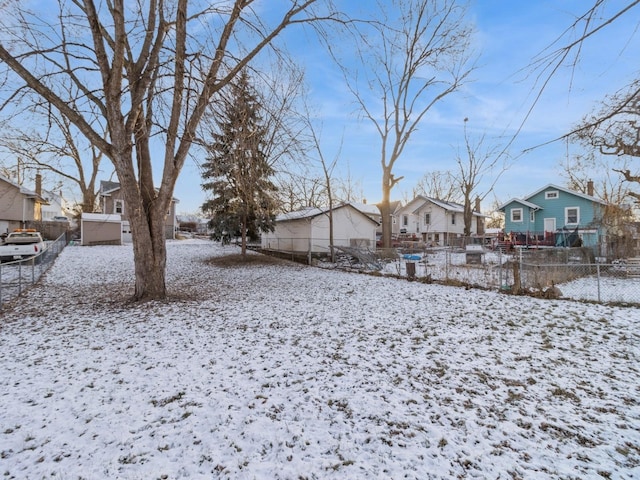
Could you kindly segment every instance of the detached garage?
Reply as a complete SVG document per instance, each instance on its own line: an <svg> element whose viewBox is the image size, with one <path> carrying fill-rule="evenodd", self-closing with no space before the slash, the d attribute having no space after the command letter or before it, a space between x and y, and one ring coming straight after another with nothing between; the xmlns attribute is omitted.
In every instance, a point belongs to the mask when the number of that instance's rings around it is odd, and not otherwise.
<svg viewBox="0 0 640 480"><path fill-rule="evenodd" d="M319 254L327 254L330 250L330 240L329 213L328 209L309 208L280 215L276 218L275 231L262 234L262 249L290 253ZM346 203L333 208L333 245L340 247L360 247L375 250L377 222L350 204Z"/></svg>
<svg viewBox="0 0 640 480"><path fill-rule="evenodd" d="M82 213L81 222L81 243L86 246L97 245L120 245L123 243L122 238L122 224L121 215L117 214Z"/></svg>

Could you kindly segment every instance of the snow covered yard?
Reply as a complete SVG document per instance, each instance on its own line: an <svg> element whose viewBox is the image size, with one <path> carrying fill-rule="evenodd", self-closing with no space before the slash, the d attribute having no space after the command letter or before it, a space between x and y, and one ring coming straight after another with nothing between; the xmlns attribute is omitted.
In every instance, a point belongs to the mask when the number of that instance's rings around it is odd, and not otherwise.
<svg viewBox="0 0 640 480"><path fill-rule="evenodd" d="M485 478L504 479L595 478L627 479L640 477L640 310L551 301L314 268L268 259L241 267L229 267L210 259L237 251L194 239L168 244L168 283L173 300L135 305L123 304L133 287L132 247L67 247L40 284L0 317L0 474L7 479L92 479L221 478L258 479Z"/></svg>

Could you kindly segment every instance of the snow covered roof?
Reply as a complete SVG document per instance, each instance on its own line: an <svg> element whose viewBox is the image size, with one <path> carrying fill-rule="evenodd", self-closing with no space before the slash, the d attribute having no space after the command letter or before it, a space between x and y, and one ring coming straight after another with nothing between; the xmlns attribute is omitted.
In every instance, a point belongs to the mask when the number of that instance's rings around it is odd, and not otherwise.
<svg viewBox="0 0 640 480"><path fill-rule="evenodd" d="M326 207L322 208L314 207L305 207L296 211L280 214L276 218L276 222L295 221L295 220L310 219L329 212L330 208ZM376 224L378 223L367 214L350 203L343 203L333 208L334 211L343 208L351 208L357 211Z"/></svg>
<svg viewBox="0 0 640 480"><path fill-rule="evenodd" d="M121 222L121 214L111 214L91 213L87 213L83 212L81 218L82 220L91 221L110 223Z"/></svg>
<svg viewBox="0 0 640 480"><path fill-rule="evenodd" d="M370 215L380 216L381 212L377 205L363 203L355 202L349 202L349 204L358 210L365 214Z"/></svg>
<svg viewBox="0 0 640 480"><path fill-rule="evenodd" d="M447 211L451 212L460 213L464 213L464 206L456 202L446 201L426 196L420 195L413 199L411 203L415 201L423 201L413 211L413 213L417 212L425 204L423 203L429 202ZM473 216L488 216L476 211L473 211Z"/></svg>

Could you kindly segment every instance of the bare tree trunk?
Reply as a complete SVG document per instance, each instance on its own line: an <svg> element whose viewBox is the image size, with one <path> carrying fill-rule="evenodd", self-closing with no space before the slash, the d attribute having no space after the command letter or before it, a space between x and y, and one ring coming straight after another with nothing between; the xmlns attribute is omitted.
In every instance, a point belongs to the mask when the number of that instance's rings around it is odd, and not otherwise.
<svg viewBox="0 0 640 480"><path fill-rule="evenodd" d="M158 299L166 296L165 272L166 268L166 247L164 231L164 223L160 218L149 222L141 215L129 216L134 240L133 245L135 259L135 277L136 275L134 298L136 300Z"/></svg>
<svg viewBox="0 0 640 480"><path fill-rule="evenodd" d="M380 140L382 175L382 200L381 204L383 243L384 248L391 247L390 195L393 188L402 178L393 176L393 168L420 123L432 108L463 85L474 67L470 57L471 29L466 23L466 6L455 0L399 0L392 2L377 2L384 22L375 22L370 25L374 31L368 34L356 48L356 63L351 51L347 59L340 60L334 46L327 45L334 58L343 71L349 89L354 96L364 118L368 119L376 130Z"/></svg>
<svg viewBox="0 0 640 480"><path fill-rule="evenodd" d="M243 214L241 224L241 254L243 257L246 256L247 244L247 216Z"/></svg>
<svg viewBox="0 0 640 480"><path fill-rule="evenodd" d="M291 2L274 16L272 25L255 13L253 1L237 0L226 2L193 2L186 0L141 2L76 0L68 2L58 0L57 25L50 25L57 35L46 35L29 20L33 17L46 17L44 11L33 13L17 2L0 17L0 26L7 34L0 44L0 67L5 83L12 74L18 79L15 98L27 98L20 92L29 90L35 103L41 102L65 118L98 150L113 163L121 186L132 231L136 280L134 300L161 299L166 297L165 273L166 255L164 220L172 199L175 184L194 142L203 115L213 96L228 84L289 25L343 19L328 0L309 0ZM162 138L164 148L159 187L154 189L150 144L151 138ZM219 38L197 37L203 17L214 16L221 21ZM315 17L315 3L323 3L328 9ZM242 46L233 40L237 35L243 38ZM161 88L155 83L159 77L164 80ZM189 28L191 22L196 25L194 31Z"/></svg>

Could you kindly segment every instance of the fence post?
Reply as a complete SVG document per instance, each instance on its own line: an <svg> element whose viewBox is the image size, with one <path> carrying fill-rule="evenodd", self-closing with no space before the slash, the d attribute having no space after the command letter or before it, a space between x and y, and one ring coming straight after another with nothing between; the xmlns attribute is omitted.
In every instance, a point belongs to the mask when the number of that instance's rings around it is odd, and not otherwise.
<svg viewBox="0 0 640 480"><path fill-rule="evenodd" d="M450 254L449 247L447 247L447 248L445 251L445 278L447 282L449 279L449 270Z"/></svg>
<svg viewBox="0 0 640 480"><path fill-rule="evenodd" d="M513 262L513 270L514 280L513 293L517 295L520 294L521 286L521 264L518 262Z"/></svg>
<svg viewBox="0 0 640 480"><path fill-rule="evenodd" d="M601 285L600 270L599 263L596 259L597 282L597 293L598 303L601 303Z"/></svg>

